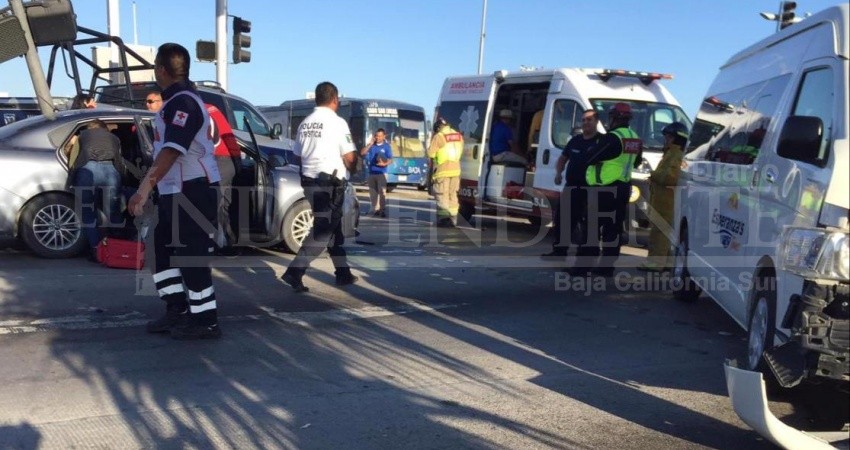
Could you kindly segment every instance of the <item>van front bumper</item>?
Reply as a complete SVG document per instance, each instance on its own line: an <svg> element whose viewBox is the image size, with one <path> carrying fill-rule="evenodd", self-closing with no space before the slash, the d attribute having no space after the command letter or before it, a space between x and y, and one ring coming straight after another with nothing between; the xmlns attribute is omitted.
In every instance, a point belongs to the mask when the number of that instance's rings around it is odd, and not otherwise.
<svg viewBox="0 0 850 450"><path fill-rule="evenodd" d="M826 284L811 280L807 280L804 285L803 294L791 296L788 309L782 323L783 328L791 329L790 339L785 343L765 352L765 359L782 387L793 387L806 378L823 378L846 382L850 382L850 304L850 285L843 283Z"/></svg>

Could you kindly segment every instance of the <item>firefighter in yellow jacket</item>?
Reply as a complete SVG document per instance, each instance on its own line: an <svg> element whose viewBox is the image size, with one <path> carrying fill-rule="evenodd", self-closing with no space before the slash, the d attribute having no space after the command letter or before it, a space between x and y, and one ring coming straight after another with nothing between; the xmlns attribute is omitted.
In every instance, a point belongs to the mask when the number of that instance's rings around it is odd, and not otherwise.
<svg viewBox="0 0 850 450"><path fill-rule="evenodd" d="M688 137L688 130L686 126L678 121L668 125L662 130L665 140L662 157L658 164L649 177L650 187L650 216L651 228L650 232L647 262L637 268L641 270L652 271L665 271L672 267L672 259L670 254L673 210L675 190L681 169L684 147Z"/></svg>
<svg viewBox="0 0 850 450"><path fill-rule="evenodd" d="M437 219L436 226L441 227L455 227L459 207L458 198L461 170L460 161L463 150L463 136L455 130L442 118L437 118L434 123L433 134L428 150L428 156L432 161L432 184L437 206Z"/></svg>

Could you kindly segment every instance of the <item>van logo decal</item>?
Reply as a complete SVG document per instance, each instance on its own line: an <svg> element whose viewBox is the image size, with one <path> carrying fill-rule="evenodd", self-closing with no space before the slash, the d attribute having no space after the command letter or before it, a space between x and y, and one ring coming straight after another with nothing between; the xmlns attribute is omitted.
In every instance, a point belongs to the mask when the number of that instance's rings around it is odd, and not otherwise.
<svg viewBox="0 0 850 450"><path fill-rule="evenodd" d="M478 109L471 105L461 113L459 128L463 135L468 137L473 135L478 128L478 121L480 117Z"/></svg>

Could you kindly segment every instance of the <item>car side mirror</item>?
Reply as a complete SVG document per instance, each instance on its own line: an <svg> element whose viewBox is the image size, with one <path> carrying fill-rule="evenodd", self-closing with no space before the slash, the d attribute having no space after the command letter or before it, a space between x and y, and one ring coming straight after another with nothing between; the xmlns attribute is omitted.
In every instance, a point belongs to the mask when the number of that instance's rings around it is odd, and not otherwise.
<svg viewBox="0 0 850 450"><path fill-rule="evenodd" d="M278 139L282 134L282 125L279 123L275 123L272 128L270 135L271 140L272 139Z"/></svg>
<svg viewBox="0 0 850 450"><path fill-rule="evenodd" d="M777 154L785 158L804 162L821 167L826 166L826 155L821 155L821 144L824 136L823 123L820 118L809 116L789 116L786 121L781 132L777 149Z"/></svg>

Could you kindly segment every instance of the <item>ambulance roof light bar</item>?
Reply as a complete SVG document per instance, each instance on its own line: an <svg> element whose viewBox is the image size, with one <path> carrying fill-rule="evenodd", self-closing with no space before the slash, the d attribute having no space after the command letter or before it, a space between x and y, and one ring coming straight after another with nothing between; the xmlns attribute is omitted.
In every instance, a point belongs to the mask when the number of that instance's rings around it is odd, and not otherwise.
<svg viewBox="0 0 850 450"><path fill-rule="evenodd" d="M672 74L666 74L625 70L621 69L602 69L596 72L596 73L604 83L606 82L615 76L638 78L643 84L648 85L657 80L662 79L673 79Z"/></svg>

